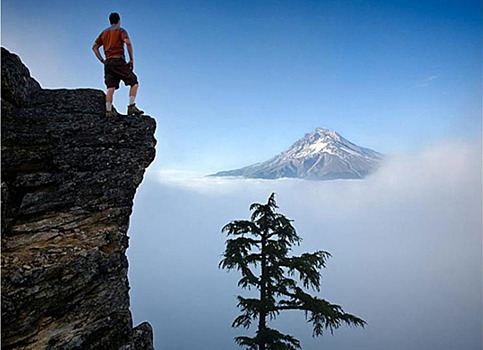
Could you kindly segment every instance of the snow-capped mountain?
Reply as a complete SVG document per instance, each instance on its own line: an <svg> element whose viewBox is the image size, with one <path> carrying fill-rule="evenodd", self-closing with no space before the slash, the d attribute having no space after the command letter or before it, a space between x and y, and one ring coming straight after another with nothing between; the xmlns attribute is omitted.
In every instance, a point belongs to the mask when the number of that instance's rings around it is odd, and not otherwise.
<svg viewBox="0 0 483 350"><path fill-rule="evenodd" d="M300 178L316 180L345 179L360 179L373 172L382 160L383 155L370 149L357 146L344 138L336 132L325 128L317 128L315 131L308 133L301 139L294 143L290 148L279 155L267 161L239 169L219 172L211 176L239 176L249 178L275 179L284 177L293 178Z"/></svg>

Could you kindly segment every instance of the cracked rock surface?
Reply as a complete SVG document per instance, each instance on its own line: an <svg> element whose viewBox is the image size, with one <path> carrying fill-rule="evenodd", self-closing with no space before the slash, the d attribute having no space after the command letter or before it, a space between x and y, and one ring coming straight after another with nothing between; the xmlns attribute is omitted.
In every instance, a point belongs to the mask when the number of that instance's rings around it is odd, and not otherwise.
<svg viewBox="0 0 483 350"><path fill-rule="evenodd" d="M133 329L129 302L128 263L126 255L129 220L136 190L143 178L144 172L155 156L155 120L148 116L105 118L104 113L104 92L92 89L60 90L45 90L33 79L18 57L2 48L2 250L1 258L2 270L2 349L92 349L153 350L151 325L144 323Z"/></svg>

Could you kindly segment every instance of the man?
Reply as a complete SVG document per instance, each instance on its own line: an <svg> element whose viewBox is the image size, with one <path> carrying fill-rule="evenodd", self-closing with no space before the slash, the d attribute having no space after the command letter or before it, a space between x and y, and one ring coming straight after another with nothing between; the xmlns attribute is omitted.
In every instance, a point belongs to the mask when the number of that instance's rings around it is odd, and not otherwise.
<svg viewBox="0 0 483 350"><path fill-rule="evenodd" d="M126 30L120 27L121 21L118 13L111 13L109 19L111 26L103 31L96 40L92 48L97 58L104 64L105 82L107 87L106 100L106 116L109 117L119 115L113 106L113 99L114 91L119 88L119 83L122 80L126 86L130 86L129 97L129 104L127 110L127 115L140 115L144 113L136 107L135 100L139 84L137 78L133 71L134 65L132 45ZM126 63L124 52L124 44L126 44L130 59L129 63ZM106 58L105 60L98 49L103 45Z"/></svg>

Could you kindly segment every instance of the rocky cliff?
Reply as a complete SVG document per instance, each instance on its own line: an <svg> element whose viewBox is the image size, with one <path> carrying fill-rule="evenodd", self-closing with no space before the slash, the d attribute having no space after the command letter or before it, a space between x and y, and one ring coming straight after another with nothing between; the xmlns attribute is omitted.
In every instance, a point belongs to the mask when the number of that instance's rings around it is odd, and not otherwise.
<svg viewBox="0 0 483 350"><path fill-rule="evenodd" d="M2 250L1 254L2 272L1 280L2 310L2 349L133 349L153 349L151 325L144 323L133 329L129 305L128 262L126 256L128 241L127 233L135 192L142 180L145 170L155 157L155 121L149 116L104 118L104 92L90 89L68 90L49 90L41 88L17 56L2 48L2 129Z"/></svg>

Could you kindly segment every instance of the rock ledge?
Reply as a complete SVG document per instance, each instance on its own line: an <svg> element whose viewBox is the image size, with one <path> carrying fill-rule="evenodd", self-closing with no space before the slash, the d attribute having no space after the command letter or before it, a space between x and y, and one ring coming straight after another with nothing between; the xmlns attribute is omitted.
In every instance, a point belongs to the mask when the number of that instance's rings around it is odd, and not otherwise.
<svg viewBox="0 0 483 350"><path fill-rule="evenodd" d="M61 349L146 350L153 349L151 325L144 323L133 329L129 304L128 263L126 255L128 244L127 234L134 196L146 169L155 157L155 121L149 116L104 118L104 92L92 89L52 90L42 89L17 56L2 48L2 171L2 277L2 349Z"/></svg>

